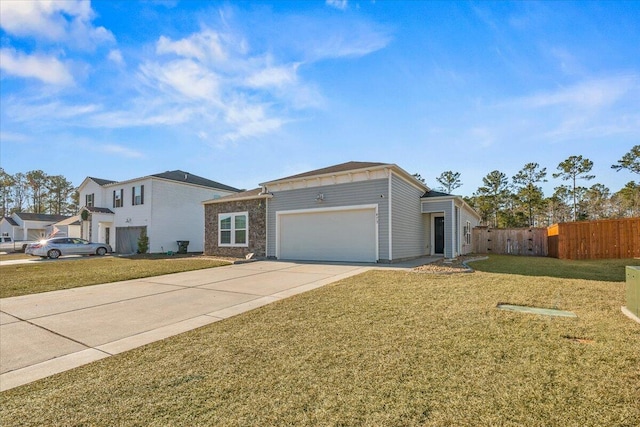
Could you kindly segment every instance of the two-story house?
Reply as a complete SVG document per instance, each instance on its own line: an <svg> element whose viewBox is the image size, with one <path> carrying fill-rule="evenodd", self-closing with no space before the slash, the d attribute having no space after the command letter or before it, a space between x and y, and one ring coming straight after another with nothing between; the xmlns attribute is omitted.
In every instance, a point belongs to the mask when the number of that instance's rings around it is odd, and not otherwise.
<svg viewBox="0 0 640 427"><path fill-rule="evenodd" d="M116 252L124 254L136 252L140 233L145 230L149 239L149 252L155 253L178 250L177 241L189 241L188 252L202 252L204 236L203 226L204 218L201 202L236 193L241 190L180 170L175 170L119 182L91 177L87 177L79 187L82 225L82 237L92 241L110 244Z"/></svg>

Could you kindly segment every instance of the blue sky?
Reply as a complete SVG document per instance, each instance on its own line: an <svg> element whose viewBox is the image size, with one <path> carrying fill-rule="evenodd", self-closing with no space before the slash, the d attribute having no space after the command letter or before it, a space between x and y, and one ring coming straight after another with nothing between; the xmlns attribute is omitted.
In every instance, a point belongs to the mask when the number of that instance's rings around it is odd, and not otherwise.
<svg viewBox="0 0 640 427"><path fill-rule="evenodd" d="M609 167L640 141L640 1L575 2L297 1L273 2L157 1L85 1L35 2L7 0L0 3L0 163L10 173L41 169L51 175L62 174L78 186L86 176L124 180L177 168L240 188L255 188L260 182L352 160L395 163L411 173L420 173L433 188L439 186L434 178L446 169L461 172L463 185L456 193L471 196L488 172L497 169L511 177L528 162L537 162L549 171L549 181L544 187L548 196L561 181L550 178L558 163L572 155L583 155L593 161L595 178L615 192L635 177L626 171L616 172Z"/></svg>

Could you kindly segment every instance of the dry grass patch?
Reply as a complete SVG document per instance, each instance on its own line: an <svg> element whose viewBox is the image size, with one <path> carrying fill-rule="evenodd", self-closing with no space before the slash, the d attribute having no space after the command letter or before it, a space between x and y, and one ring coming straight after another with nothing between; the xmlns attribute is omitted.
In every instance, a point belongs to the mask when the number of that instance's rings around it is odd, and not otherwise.
<svg viewBox="0 0 640 427"><path fill-rule="evenodd" d="M389 271L373 271L208 326L3 393L0 425L350 425L402 426L483 425L523 425L640 426L640 328L621 314L624 284L485 273L453 275L430 275ZM557 308L576 312L578 319L537 316L496 310L498 302Z"/></svg>
<svg viewBox="0 0 640 427"><path fill-rule="evenodd" d="M78 259L60 259L53 261L33 262L22 264L0 266L0 298L10 297L112 282L215 267L230 264L227 261L202 257L170 257L158 255L152 256L116 257L94 257Z"/></svg>

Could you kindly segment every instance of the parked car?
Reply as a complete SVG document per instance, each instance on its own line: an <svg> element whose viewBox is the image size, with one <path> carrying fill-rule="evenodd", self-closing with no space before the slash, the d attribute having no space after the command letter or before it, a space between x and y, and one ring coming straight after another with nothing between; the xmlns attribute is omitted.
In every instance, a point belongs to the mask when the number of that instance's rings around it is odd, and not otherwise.
<svg viewBox="0 0 640 427"><path fill-rule="evenodd" d="M63 255L98 255L102 256L113 251L111 246L104 243L93 243L83 239L78 238L60 237L55 237L26 245L25 254L47 258L56 259Z"/></svg>
<svg viewBox="0 0 640 427"><path fill-rule="evenodd" d="M13 241L11 237L2 236L4 237L0 237L0 252L13 252L24 251L29 243L34 242L32 241L19 240Z"/></svg>

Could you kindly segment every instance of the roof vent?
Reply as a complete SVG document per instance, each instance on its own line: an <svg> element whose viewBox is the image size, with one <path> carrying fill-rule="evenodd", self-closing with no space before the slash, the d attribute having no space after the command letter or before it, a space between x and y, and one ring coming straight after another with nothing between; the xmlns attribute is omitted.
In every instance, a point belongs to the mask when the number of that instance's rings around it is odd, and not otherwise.
<svg viewBox="0 0 640 427"><path fill-rule="evenodd" d="M186 181L188 179L188 175L186 172L184 175L184 180Z"/></svg>

